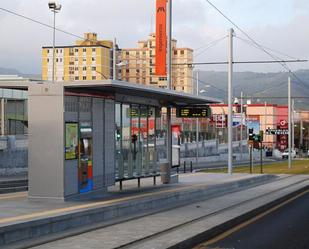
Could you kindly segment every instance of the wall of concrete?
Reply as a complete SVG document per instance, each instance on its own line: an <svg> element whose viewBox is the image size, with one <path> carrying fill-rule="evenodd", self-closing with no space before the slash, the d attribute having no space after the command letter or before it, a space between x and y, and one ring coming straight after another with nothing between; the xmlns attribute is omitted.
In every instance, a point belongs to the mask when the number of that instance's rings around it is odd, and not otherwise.
<svg viewBox="0 0 309 249"><path fill-rule="evenodd" d="M47 198L63 199L64 193L64 169L63 165L64 159L64 110L63 87L61 84L34 84L29 87L28 94L29 98L28 103L29 137L29 156L28 160L29 168L29 191L28 193L29 197L40 198L49 197Z"/></svg>

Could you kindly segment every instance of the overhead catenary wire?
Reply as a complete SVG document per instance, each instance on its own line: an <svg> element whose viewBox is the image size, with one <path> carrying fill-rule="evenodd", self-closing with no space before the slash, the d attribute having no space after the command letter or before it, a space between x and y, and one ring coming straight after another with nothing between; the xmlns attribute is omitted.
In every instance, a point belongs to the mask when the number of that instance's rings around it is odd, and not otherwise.
<svg viewBox="0 0 309 249"><path fill-rule="evenodd" d="M51 29L55 28L53 26L43 22L27 16L16 12L16 11L11 10L1 7L0 6L0 10L1 10L12 15L22 18L35 23ZM65 30L55 27L56 32L57 31L76 38L94 43L98 41L91 39L81 36ZM197 48L197 50L201 49L205 49L196 56L198 56L217 44L221 41L225 39L227 37L226 35L224 36L219 38L211 42L204 46ZM129 54L125 55L132 59L134 59L146 62L148 60L145 58L139 57ZM125 58L121 58L124 60L125 62Z"/></svg>
<svg viewBox="0 0 309 249"><path fill-rule="evenodd" d="M200 79L198 79L199 83L202 83L204 85L208 85L213 88L224 93L226 95L227 95L227 91L217 87L212 84L211 84ZM188 77L194 80L197 80L197 78L195 77Z"/></svg>
<svg viewBox="0 0 309 249"><path fill-rule="evenodd" d="M209 0L204 0L210 5L227 20L235 27L244 35L261 50L275 60L277 60L280 65L298 80L298 82L304 85L306 85L306 83L305 83L293 72L292 71L285 63L279 62L277 58L271 53L267 50L261 45L257 42L238 25L230 18L225 14Z"/></svg>
<svg viewBox="0 0 309 249"><path fill-rule="evenodd" d="M213 43L217 41L221 41L219 40L223 39L227 37L227 35L224 36L219 38L215 40L214 40L207 44L193 49L195 50L193 51L197 51L204 48L209 46Z"/></svg>
<svg viewBox="0 0 309 249"><path fill-rule="evenodd" d="M204 53L209 49L215 46L228 37L226 36L224 36L219 39L215 40L210 43L200 52L196 55L193 57L196 58ZM196 49L195 51L197 51Z"/></svg>
<svg viewBox="0 0 309 249"><path fill-rule="evenodd" d="M260 45L264 48L275 53L277 53L290 59L294 60L298 60L299 58L294 57L282 52L272 48L262 45ZM243 38L237 35L235 35L235 39L236 38L248 44L249 45L253 46L257 48L256 45L249 40ZM279 57L277 58L280 58L282 60L284 59Z"/></svg>

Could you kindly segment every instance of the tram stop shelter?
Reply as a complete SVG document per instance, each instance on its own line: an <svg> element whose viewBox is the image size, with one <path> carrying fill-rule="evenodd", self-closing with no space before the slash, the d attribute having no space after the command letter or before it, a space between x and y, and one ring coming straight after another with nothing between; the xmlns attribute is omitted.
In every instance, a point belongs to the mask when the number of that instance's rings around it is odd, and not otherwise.
<svg viewBox="0 0 309 249"><path fill-rule="evenodd" d="M88 81L58 82L53 84L49 82L0 82L0 88L6 88L28 90L28 160L29 198L43 198L64 200L86 194L107 192L107 187L114 185L116 181L145 177L149 177L160 174L160 164L172 152L172 144L167 142L167 137L171 136L170 128L164 128L162 115L168 116L166 120L170 120L171 111L160 111L165 107L169 109L190 106L198 106L221 102L217 99L201 96L197 96L176 91L130 83L120 81L107 80L103 81Z"/></svg>

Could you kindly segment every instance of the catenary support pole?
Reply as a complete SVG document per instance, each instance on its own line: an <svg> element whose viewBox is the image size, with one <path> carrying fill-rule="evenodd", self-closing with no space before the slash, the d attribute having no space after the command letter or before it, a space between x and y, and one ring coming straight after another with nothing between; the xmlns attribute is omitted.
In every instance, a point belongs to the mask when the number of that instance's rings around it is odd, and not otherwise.
<svg viewBox="0 0 309 249"><path fill-rule="evenodd" d="M117 80L117 70L116 66L117 62L117 55L116 48L117 50L116 42L116 38L114 38L113 49L113 80Z"/></svg>
<svg viewBox="0 0 309 249"><path fill-rule="evenodd" d="M172 0L168 0L168 7L167 16L168 32L167 51L167 87L168 89L172 89Z"/></svg>
<svg viewBox="0 0 309 249"><path fill-rule="evenodd" d="M233 161L233 149L232 145L233 135L233 105L232 107L233 101L233 90L232 86L233 82L233 36L234 30L230 28L229 33L228 58L228 174L232 175Z"/></svg>
<svg viewBox="0 0 309 249"><path fill-rule="evenodd" d="M5 134L5 100L3 97L1 100L1 136L4 136Z"/></svg>
<svg viewBox="0 0 309 249"><path fill-rule="evenodd" d="M295 114L295 101L292 97L291 102L292 102L291 105L291 116L292 132L292 152L295 151L295 118L294 120ZM293 158L292 159L293 161Z"/></svg>
<svg viewBox="0 0 309 249"><path fill-rule="evenodd" d="M172 88L172 0L168 0L167 22L168 26L168 33L167 52L167 87L170 91ZM172 114L170 106L167 106L167 155L167 159L169 166L170 170L172 167L172 139L171 118L171 114Z"/></svg>
<svg viewBox="0 0 309 249"><path fill-rule="evenodd" d="M300 135L299 148L301 153L301 157L303 153L303 128L304 130L303 125L303 121L301 116L300 119L301 117L300 124Z"/></svg>
<svg viewBox="0 0 309 249"><path fill-rule="evenodd" d="M56 17L56 10L54 10L53 13L54 13L53 28L53 49L52 64L52 83L56 82L55 81L55 33Z"/></svg>
<svg viewBox="0 0 309 249"><path fill-rule="evenodd" d="M198 167L199 159L199 120L200 119L196 118L196 167ZM196 94L198 97L199 93L199 72L197 69L196 82Z"/></svg>
<svg viewBox="0 0 309 249"><path fill-rule="evenodd" d="M291 125L292 127L291 118L291 79L289 75L288 80L288 152L289 150L288 159L288 167L290 170L291 166L291 152L292 146L291 142L292 138L292 132Z"/></svg>
<svg viewBox="0 0 309 249"><path fill-rule="evenodd" d="M241 114L241 118L240 133L240 158L242 161L243 157L243 130L244 117L243 108L243 93L241 90L241 96L240 100L241 110L240 109Z"/></svg>

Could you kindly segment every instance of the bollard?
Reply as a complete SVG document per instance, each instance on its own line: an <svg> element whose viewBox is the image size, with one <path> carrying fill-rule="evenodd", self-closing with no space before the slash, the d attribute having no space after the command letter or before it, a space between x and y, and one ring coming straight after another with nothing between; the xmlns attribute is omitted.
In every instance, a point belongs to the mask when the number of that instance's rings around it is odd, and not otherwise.
<svg viewBox="0 0 309 249"><path fill-rule="evenodd" d="M138 177L138 187L139 189L141 185L140 182L140 177Z"/></svg>
<svg viewBox="0 0 309 249"><path fill-rule="evenodd" d="M193 170L193 164L191 160L190 162L190 171L192 174Z"/></svg>
<svg viewBox="0 0 309 249"><path fill-rule="evenodd" d="M170 179L171 171L169 164L167 162L165 163L161 163L160 168L161 182L164 184L168 184L170 183Z"/></svg>
<svg viewBox="0 0 309 249"><path fill-rule="evenodd" d="M186 173L186 161L184 161L184 168L183 172Z"/></svg>

